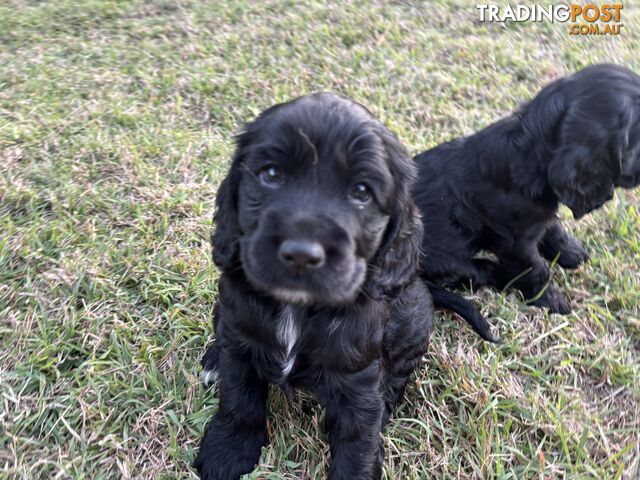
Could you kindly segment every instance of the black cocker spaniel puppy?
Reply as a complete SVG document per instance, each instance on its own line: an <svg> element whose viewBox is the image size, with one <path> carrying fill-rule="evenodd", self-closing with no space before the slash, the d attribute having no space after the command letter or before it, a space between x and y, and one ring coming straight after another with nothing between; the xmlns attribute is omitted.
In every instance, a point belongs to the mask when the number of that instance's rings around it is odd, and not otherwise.
<svg viewBox="0 0 640 480"><path fill-rule="evenodd" d="M556 260L564 268L576 268L589 257L581 242L564 230L556 215L560 204L566 204L577 219L611 200L615 187L632 188L640 184L640 77L628 69L614 65L595 65L549 84L531 101L510 116L469 137L455 139L416 156L420 176L413 190L414 200L422 212L425 229L423 276L437 286L453 286L470 281L473 287L492 285L501 288L512 285L519 289L529 302L563 314L570 313L570 306L561 293L549 284L550 276L548 261ZM491 252L496 258L477 258L480 251Z"/></svg>
<svg viewBox="0 0 640 480"><path fill-rule="evenodd" d="M432 326L432 300L424 282L416 278L423 232L422 222L410 194L416 174L414 163L396 138L363 107L345 98L321 92L267 109L240 134L230 171L218 191L213 239L213 259L222 272L215 316L216 341L203 358L205 380L215 373L219 376L220 403L204 437L195 464L202 479L231 480L251 471L259 459L261 447L267 442L266 402L269 383L287 390L298 387L311 389L326 410L326 427L332 456L329 479L380 479L383 459L380 433L403 392L407 379L426 349Z"/></svg>

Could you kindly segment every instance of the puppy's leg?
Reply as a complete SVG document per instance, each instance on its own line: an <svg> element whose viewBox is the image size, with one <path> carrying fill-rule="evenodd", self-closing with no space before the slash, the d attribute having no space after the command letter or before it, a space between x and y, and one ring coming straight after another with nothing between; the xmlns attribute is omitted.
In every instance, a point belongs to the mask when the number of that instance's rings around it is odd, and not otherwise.
<svg viewBox="0 0 640 480"><path fill-rule="evenodd" d="M488 259L478 259L461 257L442 252L434 251L427 251L423 263L423 275L425 278L433 281L439 285L444 285L452 287L471 284L472 288L479 288L490 285L494 285L496 281L495 277L496 263Z"/></svg>
<svg viewBox="0 0 640 480"><path fill-rule="evenodd" d="M325 425L330 445L331 455L331 464L328 480L377 480L381 478L384 453L380 438L383 403L381 388L381 372L380 361L376 361L367 368L357 373L326 373L323 384L317 388L317 397L326 410Z"/></svg>
<svg viewBox="0 0 640 480"><path fill-rule="evenodd" d="M201 360L202 369L201 376L202 383L206 387L213 385L217 380L219 376L219 350L215 342L206 351Z"/></svg>
<svg viewBox="0 0 640 480"><path fill-rule="evenodd" d="M552 285L548 285L546 289L539 298L537 298L529 303L539 307L548 308L550 313L555 313L565 315L571 313L571 306L562 293L562 292Z"/></svg>
<svg viewBox="0 0 640 480"><path fill-rule="evenodd" d="M403 295L395 299L390 306L390 318L386 327L383 341L384 395L385 405L382 424L383 430L386 425L397 404L401 399L410 376L418 366L423 355L427 350L429 338L433 328L433 304L428 290L422 282L416 282L405 289Z"/></svg>
<svg viewBox="0 0 640 480"><path fill-rule="evenodd" d="M537 306L547 308L553 313L568 314L571 310L570 306L561 293L550 284L550 273L548 264L540 255L537 249L537 242L518 243L518 248L508 254L500 255L500 277L499 288L505 288L509 283L522 292L527 302Z"/></svg>
<svg viewBox="0 0 640 480"><path fill-rule="evenodd" d="M386 376L384 388L384 409L382 421L382 431L385 428L398 403L399 403L403 395L411 373L418 367L421 358L425 351L426 342L419 346L408 347L407 352L395 359L390 360L391 364Z"/></svg>
<svg viewBox="0 0 640 480"><path fill-rule="evenodd" d="M259 459L261 448L267 441L266 424L266 400L268 388L267 383L260 379L248 359L222 350L219 357L220 387L220 400L219 409L208 426L194 465L198 470L202 479L211 480L234 480L253 470Z"/></svg>
<svg viewBox="0 0 640 480"><path fill-rule="evenodd" d="M583 244L574 236L566 232L560 222L556 221L548 227L539 245L539 250L542 256L551 262L558 256L557 264L566 269L574 269L587 261L589 256L587 251Z"/></svg>
<svg viewBox="0 0 640 480"><path fill-rule="evenodd" d="M215 341L206 351L201 360L201 364L202 368L201 377L204 386L208 387L212 385L218 380L219 372L219 349ZM218 325L219 324L221 311L220 305L217 301L214 306L212 322L215 331L217 331Z"/></svg>

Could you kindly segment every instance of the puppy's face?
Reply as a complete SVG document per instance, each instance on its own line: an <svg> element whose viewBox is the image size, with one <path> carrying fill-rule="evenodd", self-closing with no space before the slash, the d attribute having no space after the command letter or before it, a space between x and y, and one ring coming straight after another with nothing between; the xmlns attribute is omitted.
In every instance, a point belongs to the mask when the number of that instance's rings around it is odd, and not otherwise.
<svg viewBox="0 0 640 480"><path fill-rule="evenodd" d="M240 232L239 245L240 262L248 280L258 289L288 303L337 305L353 300L365 282L369 264L380 247L391 216L396 185L389 165L390 157L379 134L380 125L360 106L334 95L322 94L302 98L268 111L249 127L252 139L244 150L240 166L240 179L237 188L237 213Z"/></svg>

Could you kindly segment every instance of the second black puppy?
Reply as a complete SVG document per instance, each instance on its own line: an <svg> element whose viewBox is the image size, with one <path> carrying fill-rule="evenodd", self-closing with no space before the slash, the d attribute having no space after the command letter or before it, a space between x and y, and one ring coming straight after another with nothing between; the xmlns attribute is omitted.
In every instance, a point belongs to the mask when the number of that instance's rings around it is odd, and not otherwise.
<svg viewBox="0 0 640 480"><path fill-rule="evenodd" d="M414 189L414 199L422 212L426 234L424 240L424 277L436 284L452 286L470 280L474 287L493 285L503 288L511 283L523 293L525 299L559 313L569 313L570 306L559 291L548 285L550 273L547 261L557 257L559 265L565 268L575 268L587 259L587 252L578 240L564 231L556 216L559 205L563 203L571 209L575 218L579 218L613 198L614 187L633 188L640 182L640 77L629 70L615 65L596 65L551 83L530 102L508 117L469 137L456 139L418 155L419 179ZM482 250L493 252L498 261L475 257Z"/></svg>
<svg viewBox="0 0 640 480"><path fill-rule="evenodd" d="M379 479L384 458L380 434L402 393L408 378L425 351L432 326L432 300L426 287L416 276L423 231L419 216L410 194L415 177L415 165L397 139L362 106L333 94L315 94L270 108L249 125L239 138L231 168L217 194L216 230L212 238L214 261L222 272L215 318L216 344L204 355L205 378L215 370L219 375L220 407L208 428L195 463L203 479L231 480L252 470L267 439L266 402L269 383L288 389L299 387L312 389L326 410L326 425L331 451L330 479Z"/></svg>

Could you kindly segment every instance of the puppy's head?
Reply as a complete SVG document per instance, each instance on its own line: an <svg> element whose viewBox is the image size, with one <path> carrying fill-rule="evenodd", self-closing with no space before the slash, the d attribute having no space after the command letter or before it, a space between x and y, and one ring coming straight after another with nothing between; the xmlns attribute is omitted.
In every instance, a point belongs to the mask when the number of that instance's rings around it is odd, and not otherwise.
<svg viewBox="0 0 640 480"><path fill-rule="evenodd" d="M606 104L600 99L595 100L589 104L590 110L586 112L578 110L570 113L571 118L562 125L563 130L560 143L550 164L547 172L550 185L560 201L570 208L577 219L598 208L612 198L616 187L633 188L640 184L640 126L636 118L638 109L626 104L616 104L614 96Z"/></svg>
<svg viewBox="0 0 640 480"><path fill-rule="evenodd" d="M214 261L223 270L242 269L250 283L256 288L286 303L337 305L351 302L362 289L376 297L389 293L412 279L417 267L423 227L409 193L416 174L412 161L397 139L363 107L345 98L321 92L267 109L239 135L236 151L229 174L220 187L216 202L215 231L212 237Z"/></svg>

